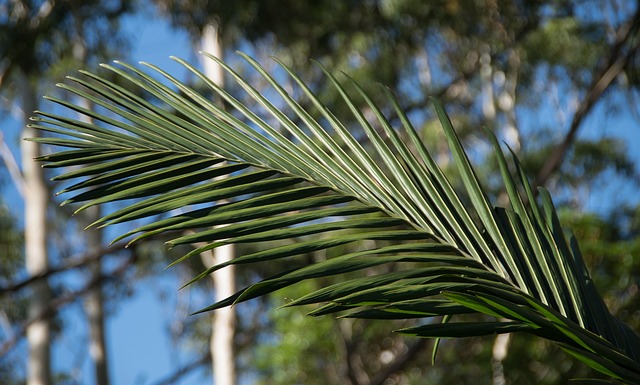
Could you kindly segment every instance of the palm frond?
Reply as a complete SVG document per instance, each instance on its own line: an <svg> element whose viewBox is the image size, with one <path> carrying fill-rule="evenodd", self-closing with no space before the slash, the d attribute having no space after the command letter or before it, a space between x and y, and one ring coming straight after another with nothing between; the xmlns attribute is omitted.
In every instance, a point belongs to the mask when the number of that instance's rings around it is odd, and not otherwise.
<svg viewBox="0 0 640 385"><path fill-rule="evenodd" d="M524 331L552 340L586 364L624 383L640 383L640 341L636 334L610 314L587 272L575 239L564 236L548 192L540 190L538 200L520 164L515 160L516 178L509 171L509 165L495 136L487 130L512 207L494 207L482 187L441 103L433 101L464 186L462 200L438 166L390 91L384 90L401 124L398 128L352 79L342 82L322 66L328 82L334 86L352 116L338 118L288 66L277 62L305 97L308 109L253 59L243 56L280 98L277 103L265 97L225 63L210 55L252 102L242 102L187 63L176 58L225 102L225 109L158 68L143 62L141 68L118 62L102 66L146 95L142 98L102 76L84 71L61 87L77 97L88 99L95 108L89 110L54 97L49 100L91 118L94 123L39 111L31 125L54 134L35 141L70 148L38 159L47 167L84 166L54 178L78 181L61 192L70 196L64 204L80 204L79 211L98 204L134 199L131 203L104 216L92 226L105 226L148 218L156 219L119 236L138 243L151 235L170 232L176 235L168 245L198 244L197 248L174 263L222 245L300 238L297 243L264 244L263 249L201 272L190 283L231 264L249 264L291 258L316 251L359 244L364 240L384 241L272 276L200 311L208 311L261 296L301 281L394 264L397 268L345 280L302 296L286 306L321 304L311 315L336 314L347 317L380 318L425 318L425 324L398 331L418 337L459 337ZM457 314L483 313L499 320L454 323ZM356 122L370 143L366 147L352 135L346 119ZM444 316L447 322L433 323L432 316ZM375 119L368 119L360 105L371 111Z"/></svg>

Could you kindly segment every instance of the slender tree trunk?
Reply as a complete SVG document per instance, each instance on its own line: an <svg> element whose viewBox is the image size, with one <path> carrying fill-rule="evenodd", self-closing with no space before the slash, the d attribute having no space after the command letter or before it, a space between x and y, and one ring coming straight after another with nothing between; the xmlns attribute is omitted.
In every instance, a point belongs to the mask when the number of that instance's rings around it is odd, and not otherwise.
<svg viewBox="0 0 640 385"><path fill-rule="evenodd" d="M506 385L506 380L503 364L504 359L508 356L508 348L511 336L510 332L503 334L498 334L495 339L492 351L492 370L493 374L492 385Z"/></svg>
<svg viewBox="0 0 640 385"><path fill-rule="evenodd" d="M47 246L46 248L48 192L43 170L33 159L40 155L40 144L23 140L21 145L24 182L25 228L25 258L27 272L32 276L40 274L48 269ZM51 385L51 373L50 366L51 322L47 310L52 296L50 287L46 278L33 283L32 288L31 300L29 304L29 319L38 319L28 326L26 332L28 344L27 385ZM40 132L26 126L31 113L35 110L37 105L34 86L26 76L22 76L22 107L25 125L22 133L24 138L38 136Z"/></svg>
<svg viewBox="0 0 640 385"><path fill-rule="evenodd" d="M93 363L93 370L96 385L110 385L109 377L105 331L103 284L99 283L87 293L84 303L84 307L87 318L89 333L89 353ZM98 250L102 247L103 237L103 230L93 228L83 233L86 248L89 253ZM85 38L81 34L82 29L81 20L77 20L77 30L80 34L77 38L73 50L75 58L78 62L83 63L87 61L87 51ZM100 217L100 209L97 205L83 211L80 221L82 228L88 226ZM88 265L89 281L101 282L100 277L102 273L102 259L98 258ZM91 110L91 102L80 97L77 103L87 109ZM78 119L88 123L93 123L93 119L81 113Z"/></svg>
<svg viewBox="0 0 640 385"><path fill-rule="evenodd" d="M89 353L94 365L95 385L110 385L107 355L105 325L103 288L101 283L98 284L87 293L84 304L89 330ZM101 248L102 242L102 230L93 228L84 233L85 241L88 251L92 252ZM98 258L88 265L89 275L89 281L101 282L100 277L102 274L102 259ZM93 206L85 211L84 222L88 225L96 220L100 217L100 210L97 206Z"/></svg>
<svg viewBox="0 0 640 385"><path fill-rule="evenodd" d="M498 98L498 105L505 115L506 121L503 127L503 132L504 138L507 143L516 154L521 150L521 144L520 133L517 124L517 119L515 111L516 101L516 91L518 80L518 76L520 69L520 57L516 51L512 51L509 55L509 65L507 70L504 74L504 86Z"/></svg>
<svg viewBox="0 0 640 385"><path fill-rule="evenodd" d="M482 90L482 110L484 119L488 125L493 126L496 118L495 99L493 89L493 70L491 66L491 60L490 49L488 46L481 49L480 60L480 78Z"/></svg>
<svg viewBox="0 0 640 385"><path fill-rule="evenodd" d="M104 301L103 289L101 284L98 284L88 292L85 298L84 306L88 324L89 334L89 353L94 365L93 371L96 385L110 385L109 376L105 332ZM92 252L99 249L102 243L102 232L98 229L90 229L84 233L85 242L88 252ZM102 267L101 258L99 258L88 264L89 276L89 280L100 282L99 278L102 273ZM86 210L82 221L86 226L100 217L99 208L94 206Z"/></svg>
<svg viewBox="0 0 640 385"><path fill-rule="evenodd" d="M235 311L231 306L225 308L216 310L212 320L212 333L210 343L210 348L212 359L213 379L215 385L236 385L236 376L234 355ZM216 300L221 300L235 293L235 283L233 266L217 271L211 275L214 285ZM213 22L205 26L201 38L202 50L211 54L222 59L222 47L219 35L219 26ZM232 244L216 248L213 252L201 254L202 259L205 266L222 263L232 259L234 255L234 248ZM203 58L204 74L218 85L223 87L223 71L221 67L210 59Z"/></svg>

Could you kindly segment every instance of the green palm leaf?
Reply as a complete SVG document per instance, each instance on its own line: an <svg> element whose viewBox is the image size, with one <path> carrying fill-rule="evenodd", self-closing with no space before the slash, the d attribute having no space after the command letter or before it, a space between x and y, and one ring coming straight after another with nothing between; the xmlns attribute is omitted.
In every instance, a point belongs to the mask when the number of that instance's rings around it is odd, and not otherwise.
<svg viewBox="0 0 640 385"><path fill-rule="evenodd" d="M332 258L278 273L200 311L211 310L268 294L303 280L339 275L392 264L395 269L375 270L308 293L286 305L322 304L311 315L336 314L347 317L395 319L425 318L425 323L399 332L420 337L459 337L525 331L557 342L567 352L615 380L627 383L640 383L640 340L633 331L610 314L594 287L574 239L564 236L548 193L541 189L539 202L516 158L517 179L511 176L507 161L494 135L488 130L512 207L502 208L492 206L445 112L436 100L435 107L463 182L465 199L460 198L419 138L397 100L385 89L391 106L400 119L401 127L395 127L366 93L349 78L344 84L322 66L328 81L337 91L352 116L338 118L284 63L278 63L306 98L305 108L253 59L243 56L280 98L277 103L268 99L231 68L214 57L251 101L244 103L210 81L190 64L176 58L224 101L226 108L214 103L160 69L143 63L143 69L122 63L103 66L143 93L143 98L97 74L85 72L60 87L91 102L91 111L54 97L51 101L92 118L92 123L39 111L32 125L54 135L33 140L70 149L39 158L46 167L84 166L54 178L77 181L61 192L70 196L64 204L80 204L78 211L99 204L135 199L92 224L99 227L148 218L155 219L119 236L137 242L157 233L176 234L167 245L195 244L199 246L174 263L226 244L263 242L263 249L202 271L188 285L215 271L233 264L250 264L292 258L319 250L344 250L344 245L361 245L363 240L375 240ZM482 313L499 320L455 322L457 314ZM345 121L355 121L370 143L365 147L352 134ZM264 241L297 238L298 242L271 244ZM428 321L432 316L443 316L445 323ZM366 117L360 104L372 112L375 119Z"/></svg>

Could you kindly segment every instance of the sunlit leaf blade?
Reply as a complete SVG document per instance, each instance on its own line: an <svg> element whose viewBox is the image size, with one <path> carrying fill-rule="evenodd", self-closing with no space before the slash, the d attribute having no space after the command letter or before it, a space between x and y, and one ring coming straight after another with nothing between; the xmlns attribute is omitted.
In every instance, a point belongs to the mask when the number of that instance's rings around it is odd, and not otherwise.
<svg viewBox="0 0 640 385"><path fill-rule="evenodd" d="M523 201L518 191L518 185L510 173L507 161L495 135L487 128L487 137L491 140L511 206L516 216L506 212L509 224L505 227L514 229L513 234L514 248L516 252L520 252L520 260L528 266L523 272L528 273L533 282L533 288L541 300L546 303L555 304L561 303L558 290L547 264L542 246L538 235ZM522 183L528 185L526 178ZM527 257L528 256L535 256L535 258Z"/></svg>
<svg viewBox="0 0 640 385"><path fill-rule="evenodd" d="M521 284L520 272L512 265L508 250L500 233L487 197L478 180L466 154L463 149L461 143L456 135L450 120L440 102L434 100L434 103L438 117L446 135L447 140L452 151L453 157L458 167L463 182L475 209L494 244L497 249L496 253L488 253L487 257L491 261L493 269L498 273L515 279L517 284ZM482 238L479 242L485 242Z"/></svg>
<svg viewBox="0 0 640 385"><path fill-rule="evenodd" d="M188 62L176 59L225 104L218 104L160 68L144 62L141 67L119 62L102 66L109 76L83 71L59 88L89 102L91 109L60 98L48 98L63 108L89 117L91 121L39 111L31 126L50 133L34 141L69 148L39 158L45 167L66 169L53 179L70 183L60 192L79 211L96 204L111 208L92 226L129 225L115 240L128 239L131 244L162 235L169 247L191 247L170 265L227 244L251 244L254 250L198 272L185 287L226 266L271 264L278 272L263 278L199 312L210 311L259 297L306 280L331 277L333 284L322 286L291 301L284 306L315 305L309 314L382 319L411 319L422 324L399 331L404 334L432 338L438 339L518 332L528 332L556 342L577 359L612 378L628 383L640 383L640 337L610 313L589 276L577 243L562 230L551 199L545 189L536 194L515 155L511 165L493 132L486 130L499 165L510 207L494 207L441 103L433 101L464 188L457 192L431 155L391 91L383 89L401 127L348 75L346 85L325 67L319 67L349 114L340 117L290 68L276 59L282 71L277 77L247 55L240 54L270 88L266 93L218 58L204 54L221 65L234 85L228 89L219 87ZM303 258L323 251L331 258ZM472 321L459 319L477 313L484 315ZM297 89L282 86L283 78Z"/></svg>

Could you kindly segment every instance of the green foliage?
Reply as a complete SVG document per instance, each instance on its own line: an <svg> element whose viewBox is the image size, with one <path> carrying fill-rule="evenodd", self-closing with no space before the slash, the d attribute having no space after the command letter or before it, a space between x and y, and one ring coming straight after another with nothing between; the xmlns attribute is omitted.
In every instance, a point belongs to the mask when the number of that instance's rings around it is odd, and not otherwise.
<svg viewBox="0 0 640 385"><path fill-rule="evenodd" d="M334 367L343 361L338 358L342 356L339 334L336 329L336 324L330 318L324 317L319 319L307 318L300 309L280 308L270 311L269 318L272 324L272 333L263 344L257 345L256 362L256 368L259 376L268 379L268 384L288 384L292 383L309 384L340 384L340 368ZM301 290L308 291L315 289L313 283L309 281L294 289L286 289L273 296L277 303L285 303L287 295L294 295Z"/></svg>
<svg viewBox="0 0 640 385"><path fill-rule="evenodd" d="M591 68L605 54L604 50L606 39L606 34L599 24L583 22L574 17L554 18L541 28L530 34L525 42L526 50L528 54L527 60L529 64L535 64L540 61L553 66L565 67L570 73Z"/></svg>
<svg viewBox="0 0 640 385"><path fill-rule="evenodd" d="M3 202L0 202L0 287L4 287L18 276L24 264L23 259L23 239L22 235L18 230L14 219ZM0 295L0 307L2 313L0 316L5 317L5 320L13 324L18 322L26 318L26 307L27 297L16 295L12 297ZM21 360L13 354L5 354L0 362L0 376L7 385L21 384L19 371L17 369ZM3 331L1 333L3 342L12 335L3 327Z"/></svg>
<svg viewBox="0 0 640 385"><path fill-rule="evenodd" d="M227 65L213 57L254 102L242 104L187 63L178 59L225 101L229 109L222 109L158 68L147 65L181 93L138 68L122 63L104 66L164 105L155 105L94 73L70 78L77 86L63 85L65 89L92 102L96 109L87 110L53 97L54 102L87 115L102 125L94 125L44 112L34 119L34 127L64 135L35 140L72 149L41 157L47 167L86 166L59 176L57 180L82 179L62 192L74 194L65 203L85 202L79 210L98 204L131 199L140 199L95 221L97 227L164 215L159 219L121 235L137 243L154 234L173 233L168 245L201 244L174 264L217 246L307 237L302 241L265 248L202 271L190 284L227 265L268 263L349 245L357 248L304 266L287 268L201 311L212 310L266 295L300 282L350 273L358 275L314 290L290 302L287 306L319 304L311 315L339 314L354 318L424 319L422 323L397 330L401 334L420 337L466 337L523 331L556 342L565 352L613 379L630 383L640 381L640 338L627 326L612 316L596 290L575 239L564 234L548 191L539 188L537 198L519 162L514 158L515 178L493 133L487 131L510 202L510 207L493 207L440 103L434 103L464 190L463 199L442 172L391 93L383 90L403 126L394 128L380 108L357 83L347 79L351 92L321 65L327 81L342 99L343 106L366 136L368 152L350 132L341 116L333 113L291 69L279 63L304 97L306 109L251 57L243 56L280 97L283 108L277 107ZM479 313L489 317L468 320L464 315ZM353 95L372 113L366 117ZM442 324L429 317L444 316Z"/></svg>
<svg viewBox="0 0 640 385"><path fill-rule="evenodd" d="M58 73L61 67L72 64L75 68L84 64L77 60L102 57L116 45L120 50L127 44L118 31L118 17L132 11L134 2L126 0L110 1L91 0L72 4L67 2L55 3L48 6L40 1L30 1L10 2L2 7L2 11L7 13L0 20L0 55L3 59L2 75L8 77L18 70L29 76L37 76L48 73ZM77 50L85 50L85 57L80 59L77 55Z"/></svg>
<svg viewBox="0 0 640 385"><path fill-rule="evenodd" d="M0 250L2 250L2 258L0 258L0 270L4 273L13 273L18 271L23 266L22 245L23 241L22 236L17 230L14 218L11 215L7 207L0 201ZM2 277L8 279L8 276Z"/></svg>

